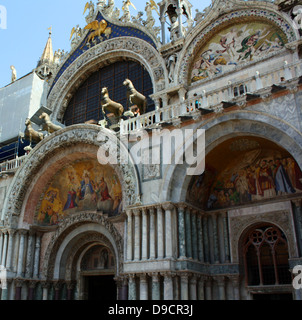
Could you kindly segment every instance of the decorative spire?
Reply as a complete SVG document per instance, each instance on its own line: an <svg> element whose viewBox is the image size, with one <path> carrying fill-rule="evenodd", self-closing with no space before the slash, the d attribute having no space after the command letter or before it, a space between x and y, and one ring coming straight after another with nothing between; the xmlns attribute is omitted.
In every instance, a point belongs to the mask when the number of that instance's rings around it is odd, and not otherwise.
<svg viewBox="0 0 302 320"><path fill-rule="evenodd" d="M52 72L51 70L53 66L54 61L54 57L51 34L52 36L52 27L51 27L47 30L49 30L49 36L45 47L42 55L38 63L36 72L40 78L44 79L50 76Z"/></svg>
<svg viewBox="0 0 302 320"><path fill-rule="evenodd" d="M39 66L46 63L47 64L52 64L54 60L54 56L52 42L51 36L52 34L52 27L51 27L47 30L49 30L49 36L43 53L38 65Z"/></svg>

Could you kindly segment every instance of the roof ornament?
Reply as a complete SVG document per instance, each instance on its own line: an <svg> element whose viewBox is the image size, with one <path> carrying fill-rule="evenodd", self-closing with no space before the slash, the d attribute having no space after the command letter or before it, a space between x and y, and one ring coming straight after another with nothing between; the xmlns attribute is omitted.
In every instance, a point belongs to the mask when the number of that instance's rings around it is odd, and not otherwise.
<svg viewBox="0 0 302 320"><path fill-rule="evenodd" d="M87 16L85 18L88 25L94 18L95 11L95 7L94 4L91 0L90 2L87 2L85 6L83 15L85 14L88 9L89 11L89 12Z"/></svg>
<svg viewBox="0 0 302 320"><path fill-rule="evenodd" d="M10 67L11 71L12 69L11 81L12 83L16 81L17 79L17 73L15 68L12 64Z"/></svg>

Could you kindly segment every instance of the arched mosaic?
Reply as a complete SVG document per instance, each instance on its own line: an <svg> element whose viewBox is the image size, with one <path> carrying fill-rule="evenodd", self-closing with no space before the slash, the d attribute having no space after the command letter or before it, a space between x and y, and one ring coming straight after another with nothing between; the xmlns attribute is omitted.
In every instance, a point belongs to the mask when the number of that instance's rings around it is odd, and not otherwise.
<svg viewBox="0 0 302 320"><path fill-rule="evenodd" d="M252 61L258 58L263 58L268 55L278 51L283 48L287 42L286 36L282 30L266 22L260 21L254 22L240 23L227 27L214 35L209 42L198 51L193 63L190 79L192 83L206 78L232 70L237 66L246 62Z"/></svg>
<svg viewBox="0 0 302 320"><path fill-rule="evenodd" d="M42 200L36 212L36 224L43 226L52 226L58 224L68 216L77 212L91 210L96 211L100 211L111 216L120 215L123 209L122 204L122 188L117 176L113 168L109 166L100 165L96 160L89 160L83 160L67 165L54 175L53 179L51 180L42 196Z"/></svg>

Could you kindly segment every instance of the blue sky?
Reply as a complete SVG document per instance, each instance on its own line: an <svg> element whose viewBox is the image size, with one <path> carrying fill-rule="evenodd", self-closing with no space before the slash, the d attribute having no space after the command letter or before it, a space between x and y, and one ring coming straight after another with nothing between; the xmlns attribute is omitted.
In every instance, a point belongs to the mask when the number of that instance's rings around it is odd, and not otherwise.
<svg viewBox="0 0 302 320"><path fill-rule="evenodd" d="M53 50L61 49L66 51L70 51L70 43L69 39L72 28L78 24L82 27L86 25L83 13L87 0L53 0L49 1L43 0L0 0L0 6L4 6L7 11L7 29L0 29L0 47L1 51L0 58L0 89L10 83L11 75L10 65L14 65L17 71L17 79L32 71L36 66L39 59L43 52L48 36L48 28L52 25L52 32ZM192 12L195 17L195 10L197 7L200 11L211 3L211 0L192 0L193 9ZM130 7L131 14L135 16L137 11L143 11L147 0L144 1L132 0L137 10ZM115 0L116 7L122 8L122 0ZM155 19L157 15L154 11ZM94 0L95 4L98 1Z"/></svg>

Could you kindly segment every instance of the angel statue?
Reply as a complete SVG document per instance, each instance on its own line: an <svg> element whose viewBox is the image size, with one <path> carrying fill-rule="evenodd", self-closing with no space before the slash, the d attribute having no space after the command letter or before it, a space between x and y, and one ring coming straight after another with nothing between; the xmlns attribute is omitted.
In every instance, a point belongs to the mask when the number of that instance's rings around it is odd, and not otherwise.
<svg viewBox="0 0 302 320"><path fill-rule="evenodd" d="M71 43L72 48L76 46L80 39L83 33L81 28L80 28L78 24L75 28L74 26L71 32L70 40L72 40Z"/></svg>
<svg viewBox="0 0 302 320"><path fill-rule="evenodd" d="M83 15L85 14L88 9L89 11L89 12L85 19L86 19L87 24L88 23L90 23L94 16L95 8L94 9L94 4L92 1L88 2L87 2L85 6Z"/></svg>
<svg viewBox="0 0 302 320"><path fill-rule="evenodd" d="M129 7L130 5L136 10L137 10L133 3L129 0L125 0L124 2L123 0L123 8L122 6L123 13L122 18L121 16L120 21L124 22L128 22L132 19L131 18Z"/></svg>
<svg viewBox="0 0 302 320"><path fill-rule="evenodd" d="M106 5L104 5L103 10L104 14L109 17L111 17L113 13L115 6L115 1L113 0L108 0L108 4Z"/></svg>

